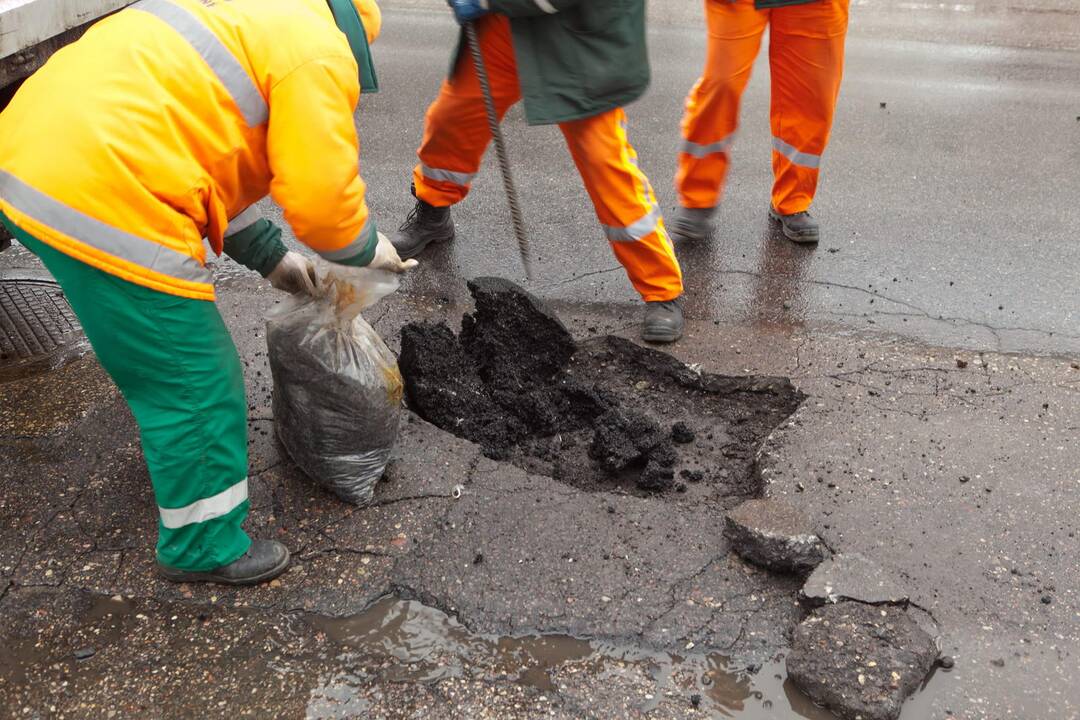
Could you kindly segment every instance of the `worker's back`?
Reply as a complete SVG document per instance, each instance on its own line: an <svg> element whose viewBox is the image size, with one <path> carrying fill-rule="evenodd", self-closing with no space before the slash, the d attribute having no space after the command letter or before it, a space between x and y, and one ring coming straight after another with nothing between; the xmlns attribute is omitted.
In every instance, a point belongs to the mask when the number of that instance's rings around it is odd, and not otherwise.
<svg viewBox="0 0 1080 720"><path fill-rule="evenodd" d="M349 124L341 136L355 138L350 114L359 94L356 63L324 0L145 0L93 26L82 39L60 51L23 86L0 118L0 209L22 227L72 256L122 277L175 294L209 299L213 288L192 268L173 267L167 262L145 263L146 253L160 251L153 245L118 250L108 243L125 243L124 234L168 248L200 266L204 260L203 235L218 249L228 218L269 192L274 158L287 156L294 169L303 152L305 118L320 111L333 115L332 122ZM331 77L333 107L315 92L310 106L297 101L303 91L281 83L299 69L314 64L318 75ZM82 215L103 223L100 243L75 230L88 224ZM352 176L338 183L358 182L353 151ZM286 189L275 179L275 196ZM278 93L288 96L284 102L272 103ZM269 124L270 104L275 106L274 122Z"/></svg>

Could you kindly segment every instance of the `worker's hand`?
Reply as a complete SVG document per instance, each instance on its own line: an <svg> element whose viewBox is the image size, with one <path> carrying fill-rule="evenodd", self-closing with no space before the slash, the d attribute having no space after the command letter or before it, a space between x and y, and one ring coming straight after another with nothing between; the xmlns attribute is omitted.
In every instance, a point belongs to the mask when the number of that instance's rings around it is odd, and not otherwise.
<svg viewBox="0 0 1080 720"><path fill-rule="evenodd" d="M294 251L289 251L282 258L267 277L273 288L293 294L313 294L317 285L317 280L313 263L310 259Z"/></svg>
<svg viewBox="0 0 1080 720"><path fill-rule="evenodd" d="M368 266L369 268L386 270L400 274L417 266L419 261L413 259L402 261L397 251L386 236L379 232L374 258Z"/></svg>
<svg viewBox="0 0 1080 720"><path fill-rule="evenodd" d="M463 24L481 17L489 12L489 0L446 0L453 11L456 19L459 24Z"/></svg>

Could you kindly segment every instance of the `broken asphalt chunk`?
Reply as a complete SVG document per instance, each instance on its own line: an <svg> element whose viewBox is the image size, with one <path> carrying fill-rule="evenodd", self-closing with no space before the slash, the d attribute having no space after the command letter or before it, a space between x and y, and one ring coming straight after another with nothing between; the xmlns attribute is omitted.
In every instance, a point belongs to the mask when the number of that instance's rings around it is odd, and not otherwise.
<svg viewBox="0 0 1080 720"><path fill-rule="evenodd" d="M905 699L917 689L932 668L938 654L934 640L900 607L876 606L853 602L843 602L817 609L794 630L792 651L786 661L789 676L796 686L817 703L827 707L844 720L898 720Z"/></svg>
<svg viewBox="0 0 1080 720"><path fill-rule="evenodd" d="M734 551L748 562L778 572L798 573L810 571L827 558L827 549L806 516L786 501L776 498L750 499L726 514L724 533L730 542Z"/></svg>
<svg viewBox="0 0 1080 720"><path fill-rule="evenodd" d="M815 607L844 600L853 600L870 604L888 604L907 605L910 597L889 572L861 554L844 552L822 562L809 577L800 592L800 600L806 605Z"/></svg>

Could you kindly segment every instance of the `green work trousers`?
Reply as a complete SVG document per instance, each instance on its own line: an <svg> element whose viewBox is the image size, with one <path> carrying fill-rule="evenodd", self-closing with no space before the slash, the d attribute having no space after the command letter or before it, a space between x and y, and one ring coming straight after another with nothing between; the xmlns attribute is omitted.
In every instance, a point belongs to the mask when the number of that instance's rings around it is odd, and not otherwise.
<svg viewBox="0 0 1080 720"><path fill-rule="evenodd" d="M241 365L233 341L213 302L182 298L130 283L69 257L26 233L0 213L0 218L17 240L38 256L63 289L100 362L121 391L137 421L159 512L158 561L167 566L199 572L228 564L246 552L251 541L241 527L249 509L247 479L247 408Z"/></svg>

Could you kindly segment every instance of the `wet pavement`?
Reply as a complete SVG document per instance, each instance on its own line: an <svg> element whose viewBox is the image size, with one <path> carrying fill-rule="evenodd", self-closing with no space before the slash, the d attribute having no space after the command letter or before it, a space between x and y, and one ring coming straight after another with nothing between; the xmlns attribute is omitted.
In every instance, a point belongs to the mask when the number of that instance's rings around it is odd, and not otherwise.
<svg viewBox="0 0 1080 720"><path fill-rule="evenodd" d="M1080 331L1071 232L1079 215L1080 15L1064 0L855 4L845 85L817 208L827 234L817 250L794 247L770 232L764 213L769 184L766 65L751 84L718 236L698 247L679 248L688 280L688 334L671 352L704 373L789 377L808 400L760 446L755 469L770 495L782 496L814 520L831 550L863 555L880 565L939 626L941 652L953 657L904 708L903 720L1080 717L1080 577L1076 572L1080 498ZM625 492L589 492L483 457L477 447L410 416L374 506L357 510L314 488L274 442L262 314L281 298L227 260L218 264L219 304L245 362L250 414L252 533L280 538L293 549L297 563L278 582L246 591L168 584L154 577L151 541L157 523L135 426L115 389L89 354L53 373L0 386L0 714L13 717L404 717L534 718L828 717L786 683L782 655L804 610L796 600L801 581L756 569L731 554L717 507ZM506 123L541 279L529 287L550 302L577 338L635 334L639 311L603 240L556 130L525 127L518 111ZM390 231L408 210L408 163L455 34L440 0L386 1L384 35L375 48L383 92L362 102L363 170L380 227ZM490 158L457 216L459 240L433 253L398 294L369 315L395 352L400 326L413 319L457 320L470 306L464 279L490 273L522 280L499 184ZM693 80L704 49L697 3L652 2L654 85L632 109L630 133L665 207L670 207L680 100ZM33 268L33 259L19 249L0 255L0 268Z"/></svg>
<svg viewBox="0 0 1080 720"><path fill-rule="evenodd" d="M932 343L1002 351L1080 353L1080 291L1075 281L1073 229L1080 224L1080 174L1075 172L1080 144L1080 14L1069 0L977 0L964 4L913 3L891 0L853 5L844 83L814 211L824 225L819 249L791 248L775 235L766 218L771 183L767 52L761 54L743 103L742 119L716 237L701 248L680 248L693 318L734 322L821 323L888 331ZM365 177L369 180L375 215L383 230L393 230L409 211L409 165L422 130L422 111L435 95L456 33L438 0L399 0L386 4L390 19L375 50L386 92L362 99L359 119ZM608 249L557 128L526 128L519 107L504 122L516 179L528 199L524 214L536 253L537 287L545 296L584 302L630 302L635 297ZM675 205L673 185L683 100L705 57L700 2L653 2L650 45L654 79L649 94L629 108L629 134L665 210ZM419 273L411 289L439 296L446 268L468 277L520 271L495 160L489 156L468 200L455 210L459 239Z"/></svg>

